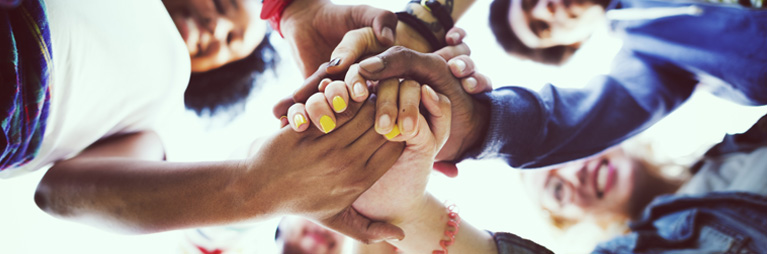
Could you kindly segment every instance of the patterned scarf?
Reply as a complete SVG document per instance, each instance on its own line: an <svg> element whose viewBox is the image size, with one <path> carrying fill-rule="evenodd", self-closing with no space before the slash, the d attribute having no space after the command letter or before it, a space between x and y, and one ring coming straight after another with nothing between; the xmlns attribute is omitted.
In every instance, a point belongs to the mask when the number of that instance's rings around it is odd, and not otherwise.
<svg viewBox="0 0 767 254"><path fill-rule="evenodd" d="M0 125L0 170L21 166L33 159L39 151L45 130L50 96L49 86L52 67L50 35L46 9L42 0L26 0L18 4L18 0L9 5L16 7L0 8L0 113L2 117Z"/></svg>

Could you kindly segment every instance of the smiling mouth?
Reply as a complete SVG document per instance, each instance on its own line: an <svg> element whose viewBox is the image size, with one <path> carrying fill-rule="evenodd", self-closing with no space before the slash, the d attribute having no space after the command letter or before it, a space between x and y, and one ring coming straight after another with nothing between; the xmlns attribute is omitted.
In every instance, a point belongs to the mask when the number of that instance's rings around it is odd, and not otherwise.
<svg viewBox="0 0 767 254"><path fill-rule="evenodd" d="M606 191L607 184L610 171L610 167L608 161L606 160L602 160L596 174L596 194L599 199L603 198L604 194Z"/></svg>

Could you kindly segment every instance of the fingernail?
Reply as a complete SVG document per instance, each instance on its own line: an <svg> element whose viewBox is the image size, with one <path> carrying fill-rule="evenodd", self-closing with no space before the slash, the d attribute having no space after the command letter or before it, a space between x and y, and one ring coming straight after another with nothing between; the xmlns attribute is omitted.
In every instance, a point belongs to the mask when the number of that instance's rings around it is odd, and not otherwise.
<svg viewBox="0 0 767 254"><path fill-rule="evenodd" d="M390 140L396 137L400 134L400 131L397 125L398 124L395 124L390 132L384 135L388 140Z"/></svg>
<svg viewBox="0 0 767 254"><path fill-rule="evenodd" d="M394 38L393 31L388 27L384 27L382 30L381 34L383 38L384 38L390 42L394 42Z"/></svg>
<svg viewBox="0 0 767 254"><path fill-rule="evenodd" d="M345 102L341 96L335 96L332 101L333 107L335 111L335 112L339 112L339 113L345 110L347 106L346 102Z"/></svg>
<svg viewBox="0 0 767 254"><path fill-rule="evenodd" d="M304 116L300 114L296 114L294 117L294 122L296 129L300 128L302 125L306 123L306 121Z"/></svg>
<svg viewBox="0 0 767 254"><path fill-rule="evenodd" d="M279 120L280 120L280 127L283 127L288 125L289 123L288 119L287 121L287 116L281 116Z"/></svg>
<svg viewBox="0 0 767 254"><path fill-rule="evenodd" d="M466 90L472 92L470 91L474 91L477 85L477 81L476 79L472 77L465 78L463 82Z"/></svg>
<svg viewBox="0 0 767 254"><path fill-rule="evenodd" d="M407 117L403 120L402 125L402 133L409 134L413 133L413 132L415 128L413 119L411 117Z"/></svg>
<svg viewBox="0 0 767 254"><path fill-rule="evenodd" d="M377 57L371 57L359 63L359 67L365 70L366 71L373 73L377 72L383 69L384 68L384 64L381 58Z"/></svg>
<svg viewBox="0 0 767 254"><path fill-rule="evenodd" d="M459 71L459 73L463 73L466 67L466 63L464 61L457 59L452 59L449 64Z"/></svg>
<svg viewBox="0 0 767 254"><path fill-rule="evenodd" d="M333 130L336 126L335 122L328 116L327 115L323 115L320 120L320 124L323 132L326 133L328 133Z"/></svg>
<svg viewBox="0 0 767 254"><path fill-rule="evenodd" d="M333 59L329 62L328 67L331 67L336 66L340 64L341 58L335 58Z"/></svg>
<svg viewBox="0 0 767 254"><path fill-rule="evenodd" d="M358 82L354 84L353 90L355 94L355 97L360 97L364 96L365 90L365 86L360 82Z"/></svg>
<svg viewBox="0 0 767 254"><path fill-rule="evenodd" d="M439 98L437 94L430 86L426 85L424 85L426 88L427 92L433 101L438 102L439 102Z"/></svg>
<svg viewBox="0 0 767 254"><path fill-rule="evenodd" d="M458 43L459 39L460 39L460 35L457 33L452 33L448 35L449 36L447 37L451 39L453 44Z"/></svg>
<svg viewBox="0 0 767 254"><path fill-rule="evenodd" d="M379 128L385 129L391 125L391 119L388 114L384 114L379 117Z"/></svg>

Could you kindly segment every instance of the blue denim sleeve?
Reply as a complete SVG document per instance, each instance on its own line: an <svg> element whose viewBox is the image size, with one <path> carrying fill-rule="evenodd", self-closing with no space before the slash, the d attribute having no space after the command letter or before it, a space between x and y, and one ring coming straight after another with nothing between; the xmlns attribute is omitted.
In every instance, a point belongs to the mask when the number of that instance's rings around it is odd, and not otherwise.
<svg viewBox="0 0 767 254"><path fill-rule="evenodd" d="M622 50L616 58L610 74L593 78L583 89L560 88L550 84L538 92L520 87L504 87L475 97L480 101L488 104L491 111L487 130L481 144L464 154L464 158L484 159L501 158L514 168L533 168L547 166L593 155L634 135L649 127L676 108L690 96L697 82L691 74L672 64L628 50Z"/></svg>

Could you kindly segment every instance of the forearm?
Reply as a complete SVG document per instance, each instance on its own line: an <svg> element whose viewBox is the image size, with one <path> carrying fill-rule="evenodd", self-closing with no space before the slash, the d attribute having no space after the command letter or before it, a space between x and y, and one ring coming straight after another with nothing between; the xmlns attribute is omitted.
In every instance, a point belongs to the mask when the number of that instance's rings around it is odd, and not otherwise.
<svg viewBox="0 0 767 254"><path fill-rule="evenodd" d="M447 209L444 205L431 195L427 195L423 202L405 213L397 220L402 221L396 225L402 228L405 232L406 237L401 241L391 241L390 243L400 249L408 253L430 253L434 250L441 250L440 244L440 240L445 239L445 231L447 227L448 218ZM497 254L495 242L490 234L474 227L465 220L462 220L459 227L454 243L448 249L450 253Z"/></svg>
<svg viewBox="0 0 767 254"><path fill-rule="evenodd" d="M173 163L158 161L145 161L123 158L109 157L111 158L85 158L59 162L48 171L38 187L35 199L39 206L48 213L58 216L120 231L144 233L232 222L247 219L263 217L271 213L268 208L273 206L269 200L258 198L267 196L260 194L265 187L254 180L247 186L241 173L244 169L243 163L237 161L194 163Z"/></svg>

